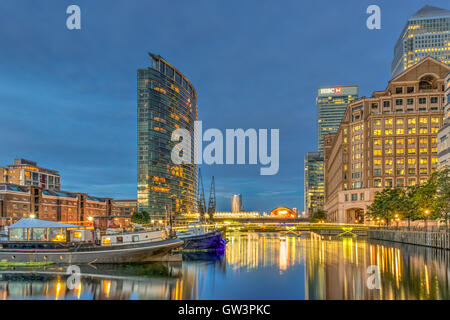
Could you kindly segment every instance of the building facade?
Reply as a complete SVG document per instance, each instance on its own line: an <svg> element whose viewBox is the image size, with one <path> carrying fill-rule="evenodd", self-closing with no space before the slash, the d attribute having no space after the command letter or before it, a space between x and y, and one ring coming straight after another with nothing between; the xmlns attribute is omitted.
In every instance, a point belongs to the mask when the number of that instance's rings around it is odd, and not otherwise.
<svg viewBox="0 0 450 320"><path fill-rule="evenodd" d="M77 193L55 190L43 189L39 187L27 186L23 186L7 183L0 183L0 217L5 218L11 218L13 222L25 217L33 217L45 220L66 222L71 223L76 223L84 221L88 221L89 217L100 216L117 216L121 214L113 199L109 198L101 198L95 197L82 193Z"/></svg>
<svg viewBox="0 0 450 320"><path fill-rule="evenodd" d="M25 186L33 186L49 189L61 190L61 179L58 171L55 170L38 167L37 163L33 161L22 159L14 159L14 164L7 165L6 167L0 167L0 183L10 183Z"/></svg>
<svg viewBox="0 0 450 320"><path fill-rule="evenodd" d="M304 173L304 203L305 213L308 218L314 211L323 207L324 195L324 160L322 152L310 152L305 156Z"/></svg>
<svg viewBox="0 0 450 320"><path fill-rule="evenodd" d="M337 131L348 104L358 98L358 86L336 86L334 87L322 87L318 89L317 104L318 118L317 122L318 126L318 151L323 152L323 138L326 134Z"/></svg>
<svg viewBox="0 0 450 320"><path fill-rule="evenodd" d="M385 90L376 92L369 98L364 97L352 103L348 106L338 132L325 136L325 201L324 208L327 212L329 222L362 223L367 221L365 214L368 205L372 203L376 192L386 187L401 187L425 182L437 166L437 133L443 124L444 104L444 80L449 71L450 67L431 57L427 57L417 64L392 79Z"/></svg>
<svg viewBox="0 0 450 320"><path fill-rule="evenodd" d="M115 200L115 203L118 208L120 211L120 215L130 215L137 211L137 200L135 199L127 199L125 200Z"/></svg>
<svg viewBox="0 0 450 320"><path fill-rule="evenodd" d="M450 139L449 141L450 135L450 73L446 75L445 84L445 95L444 126L439 130L438 135L438 158L439 168L450 167Z"/></svg>
<svg viewBox="0 0 450 320"><path fill-rule="evenodd" d="M197 95L193 86L187 78L178 70L158 55L150 54L152 65L148 68L138 70L138 173L137 201L138 209L148 211L153 218L165 218L167 207L177 216L184 214L189 214L195 211L197 195L197 167L194 163L194 152L191 152L191 164L176 164L172 162L171 157L172 148L179 142L171 141L172 132L180 128L187 129L194 138L194 122L198 119Z"/></svg>
<svg viewBox="0 0 450 320"><path fill-rule="evenodd" d="M392 78L419 62L429 55L444 63L450 65L450 11L443 9L426 5L415 13L408 21L395 45L394 52L394 57L391 66L391 78Z"/></svg>
<svg viewBox="0 0 450 320"><path fill-rule="evenodd" d="M231 212L234 213L238 213L242 211L243 211L242 201L242 197L241 194L236 194L238 195L233 195L232 199L231 200Z"/></svg>

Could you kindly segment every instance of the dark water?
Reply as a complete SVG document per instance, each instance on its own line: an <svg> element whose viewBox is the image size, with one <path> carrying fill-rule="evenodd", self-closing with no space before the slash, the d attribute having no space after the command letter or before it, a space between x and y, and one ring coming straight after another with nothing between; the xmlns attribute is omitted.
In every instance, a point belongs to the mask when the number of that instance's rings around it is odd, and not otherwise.
<svg viewBox="0 0 450 320"><path fill-rule="evenodd" d="M7 299L450 299L450 252L421 247L369 241L359 238L325 239L315 235L289 236L277 233L228 233L229 242L224 256L200 254L185 256L182 262L145 264L141 265L115 265L81 266L81 275L79 283L66 274L66 268L52 267L36 269L24 268L0 268L0 299ZM367 266L376 265L380 271L379 290L367 287Z"/></svg>

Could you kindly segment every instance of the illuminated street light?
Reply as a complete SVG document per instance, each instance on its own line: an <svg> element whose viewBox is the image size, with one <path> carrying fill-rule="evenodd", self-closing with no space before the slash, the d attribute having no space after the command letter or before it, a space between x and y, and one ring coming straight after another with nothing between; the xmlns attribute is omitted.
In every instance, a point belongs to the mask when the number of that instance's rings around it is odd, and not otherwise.
<svg viewBox="0 0 450 320"><path fill-rule="evenodd" d="M34 219L36 218L35 214L31 214L30 213L29 218Z"/></svg>
<svg viewBox="0 0 450 320"><path fill-rule="evenodd" d="M88 219L88 221L93 221L93 217L89 216Z"/></svg>

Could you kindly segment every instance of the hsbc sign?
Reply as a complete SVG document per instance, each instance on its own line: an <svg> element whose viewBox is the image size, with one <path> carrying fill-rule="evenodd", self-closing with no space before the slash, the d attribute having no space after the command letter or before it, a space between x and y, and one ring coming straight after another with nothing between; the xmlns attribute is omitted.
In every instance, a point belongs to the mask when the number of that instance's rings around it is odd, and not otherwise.
<svg viewBox="0 0 450 320"><path fill-rule="evenodd" d="M331 88L324 88L320 89L320 94L334 94L343 93L343 88L341 87L335 87Z"/></svg>

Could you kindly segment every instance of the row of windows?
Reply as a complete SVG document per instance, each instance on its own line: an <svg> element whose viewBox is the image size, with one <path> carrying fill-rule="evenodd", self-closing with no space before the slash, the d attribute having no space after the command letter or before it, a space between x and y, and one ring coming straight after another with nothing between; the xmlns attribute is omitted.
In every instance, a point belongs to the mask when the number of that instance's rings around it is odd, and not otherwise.
<svg viewBox="0 0 450 320"><path fill-rule="evenodd" d="M439 127L431 127L429 131L427 127L420 127L418 131L416 129L416 127L411 127L406 130L404 129L406 128L398 128L395 130L395 134L400 135L409 134L415 134L418 132L420 134L426 134L430 133L434 134L439 132ZM394 134L394 129L385 129L384 131L384 135L388 136ZM383 131L380 129L374 129L373 131L373 135L376 136L381 136Z"/></svg>
<svg viewBox="0 0 450 320"><path fill-rule="evenodd" d="M428 124L429 120L429 117L419 117L418 119L414 117L415 118L408 118L407 121L408 125L412 124L416 124L417 119L420 124ZM391 118L387 118L383 120L386 127L387 126L393 125L395 119ZM396 119L395 120L395 124L398 125L402 125L406 122L404 118L398 118ZM435 124L439 124L439 117L431 117L430 122L430 123ZM381 119L374 119L373 122L373 126L380 126L381 124Z"/></svg>
<svg viewBox="0 0 450 320"><path fill-rule="evenodd" d="M417 140L415 139L417 138L407 138L406 140L409 146L410 145L415 145ZM376 146L381 146L382 141L381 137L373 140L373 145ZM397 145L404 145L405 141L405 138L396 138L395 140ZM427 144L429 138L427 137L420 137L419 139L419 143L422 144ZM391 138L385 138L384 141L385 145L393 145L393 139ZM436 145L437 141L437 137L431 137L431 143Z"/></svg>
<svg viewBox="0 0 450 320"><path fill-rule="evenodd" d="M395 162L396 162L397 165L404 165L406 159L402 158L397 158ZM413 165L416 164L416 158L408 158L407 162L408 162L409 165ZM382 164L382 160L380 159L374 159L373 162L374 166L377 166ZM393 159L391 158L387 158L389 159L385 159L385 165L392 165L393 163ZM427 164L428 162L428 158L420 158L419 161L420 164ZM431 162L432 164L436 164L438 159L437 157L431 157Z"/></svg>
<svg viewBox="0 0 450 320"><path fill-rule="evenodd" d="M376 156L380 156L383 154L383 150L379 149L374 149L373 151L373 155ZM424 154L428 153L429 148L425 147L420 147L419 150L419 154ZM405 148L398 148L397 146L395 154L405 154ZM416 148L407 148L407 151L406 149L407 154L416 154ZM389 149L384 150L384 155L389 154L387 155L393 154L393 149L391 148L387 148ZM432 147L431 150L432 153L437 153L437 147Z"/></svg>
<svg viewBox="0 0 450 320"><path fill-rule="evenodd" d="M397 187L401 187L405 186L405 182L407 181L408 186L412 186L416 185L417 181L415 178L409 178L406 180L403 178L397 178L396 181L396 185ZM374 179L373 182L373 187L383 187L382 180L383 179ZM393 179L385 179L384 187L393 187ZM427 178L422 178L419 180L421 184L427 181Z"/></svg>

